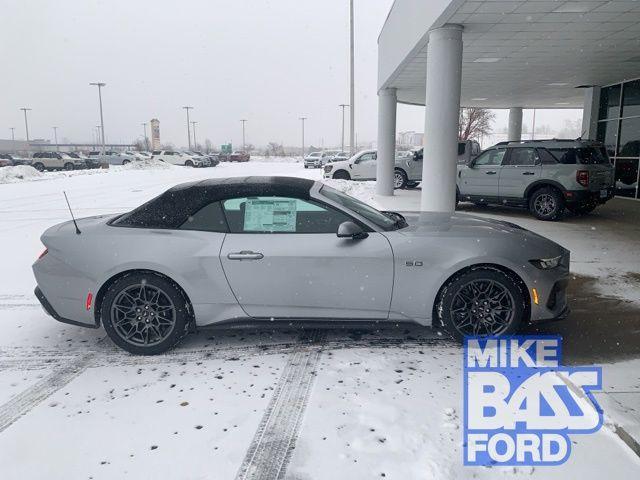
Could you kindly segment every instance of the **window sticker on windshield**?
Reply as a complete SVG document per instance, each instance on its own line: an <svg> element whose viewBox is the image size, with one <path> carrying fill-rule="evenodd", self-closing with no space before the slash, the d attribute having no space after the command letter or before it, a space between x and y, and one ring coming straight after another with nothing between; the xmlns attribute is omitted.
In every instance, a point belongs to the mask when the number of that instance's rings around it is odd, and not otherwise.
<svg viewBox="0 0 640 480"><path fill-rule="evenodd" d="M244 231L295 232L297 215L296 204L296 199L247 199L244 218Z"/></svg>

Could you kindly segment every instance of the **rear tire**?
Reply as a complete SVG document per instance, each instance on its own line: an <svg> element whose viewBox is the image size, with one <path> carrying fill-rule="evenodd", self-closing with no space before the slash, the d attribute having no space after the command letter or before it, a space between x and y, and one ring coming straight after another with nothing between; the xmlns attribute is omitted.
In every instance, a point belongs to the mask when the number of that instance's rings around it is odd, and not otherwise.
<svg viewBox="0 0 640 480"><path fill-rule="evenodd" d="M151 272L135 272L121 277L109 286L101 305L101 318L106 332L115 344L129 353L140 355L153 355L162 353L172 348L186 336L191 318L188 303L179 287L169 279Z"/></svg>
<svg viewBox="0 0 640 480"><path fill-rule="evenodd" d="M64 168L66 171L70 171L74 170L74 164L69 162L64 164Z"/></svg>
<svg viewBox="0 0 640 480"><path fill-rule="evenodd" d="M37 162L32 165L32 167L41 172L43 172L45 169L44 165L40 162Z"/></svg>
<svg viewBox="0 0 640 480"><path fill-rule="evenodd" d="M506 273L489 267L479 267L467 271L453 277L442 289L439 300L436 306L436 313L446 331L460 342L467 335L496 336L515 334L524 319L525 311L525 301L523 293L515 279Z"/></svg>
<svg viewBox="0 0 640 480"><path fill-rule="evenodd" d="M123 160L122 165L126 165L127 164L131 162L128 160Z"/></svg>
<svg viewBox="0 0 640 480"><path fill-rule="evenodd" d="M395 169L394 172L394 189L404 189L407 184L408 180L407 175L403 170L399 169Z"/></svg>
<svg viewBox="0 0 640 480"><path fill-rule="evenodd" d="M190 160L187 160L184 165L186 167L194 167L194 163Z"/></svg>
<svg viewBox="0 0 640 480"><path fill-rule="evenodd" d="M333 179L350 180L351 178L349 173L343 170L339 170L335 172L332 177Z"/></svg>
<svg viewBox="0 0 640 480"><path fill-rule="evenodd" d="M534 192L531 196L529 202L529 210L537 219L547 221L553 221L558 219L562 214L565 208L564 200L562 195L557 189L550 187L542 187Z"/></svg>

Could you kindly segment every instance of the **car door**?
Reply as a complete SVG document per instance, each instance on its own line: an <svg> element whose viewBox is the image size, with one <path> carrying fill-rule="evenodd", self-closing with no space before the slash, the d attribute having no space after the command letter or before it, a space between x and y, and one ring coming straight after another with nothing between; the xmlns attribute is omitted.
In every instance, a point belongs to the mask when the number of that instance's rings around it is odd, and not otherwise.
<svg viewBox="0 0 640 480"><path fill-rule="evenodd" d="M541 178L542 172L542 167L539 156L536 149L531 147L517 147L513 148L509 148L499 175L499 196L504 199L515 199L522 200L528 185Z"/></svg>
<svg viewBox="0 0 640 480"><path fill-rule="evenodd" d="M359 240L338 238L336 232L340 223L352 219L342 211L312 201L283 197L247 197L225 200L223 206L230 233L225 238L220 254L223 267L231 288L245 312L251 317L262 318L387 319L393 284L393 257L389 241L380 233L370 232L367 238Z"/></svg>
<svg viewBox="0 0 640 480"><path fill-rule="evenodd" d="M489 197L498 198L498 185L501 166L505 153L505 149L501 148L493 148L484 152L468 165L459 167L458 174L459 179L458 186L460 193L463 197L480 197L485 198Z"/></svg>
<svg viewBox="0 0 640 480"><path fill-rule="evenodd" d="M61 169L64 167L64 161L61 156L61 155L54 153L49 153L50 163L50 164L52 168Z"/></svg>
<svg viewBox="0 0 640 480"><path fill-rule="evenodd" d="M363 180L372 180L376 178L377 158L377 152L368 152L363 154L354 161L351 175L352 179Z"/></svg>

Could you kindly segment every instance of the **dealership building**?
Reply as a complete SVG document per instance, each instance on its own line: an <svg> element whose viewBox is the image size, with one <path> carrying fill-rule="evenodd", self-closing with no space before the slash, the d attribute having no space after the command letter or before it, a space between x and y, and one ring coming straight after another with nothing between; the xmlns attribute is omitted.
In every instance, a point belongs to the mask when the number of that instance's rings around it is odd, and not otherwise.
<svg viewBox="0 0 640 480"><path fill-rule="evenodd" d="M378 40L378 93L379 97L377 194L393 196L393 178L397 103L425 105L424 164L421 199L421 210L450 211L454 209L456 173L458 118L460 107L480 107L509 110L509 141L521 140L523 109L583 108L582 138L599 140L605 144L616 170L616 192L618 196L639 199L638 176L640 156L640 1L486 0L394 0Z"/></svg>

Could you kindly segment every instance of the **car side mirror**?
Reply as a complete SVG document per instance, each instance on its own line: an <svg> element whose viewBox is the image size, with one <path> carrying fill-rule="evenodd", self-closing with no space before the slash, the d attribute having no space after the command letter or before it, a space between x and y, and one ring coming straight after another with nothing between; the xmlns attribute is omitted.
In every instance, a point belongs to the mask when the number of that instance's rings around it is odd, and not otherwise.
<svg viewBox="0 0 640 480"><path fill-rule="evenodd" d="M337 238L351 238L355 240L363 239L368 237L368 233L363 230L359 225L352 221L345 221L339 225L337 233Z"/></svg>

